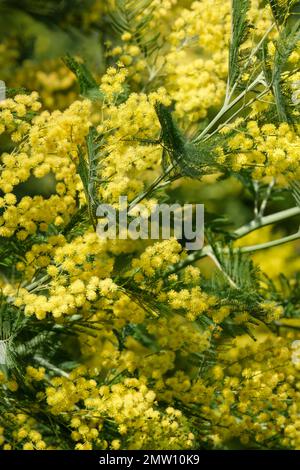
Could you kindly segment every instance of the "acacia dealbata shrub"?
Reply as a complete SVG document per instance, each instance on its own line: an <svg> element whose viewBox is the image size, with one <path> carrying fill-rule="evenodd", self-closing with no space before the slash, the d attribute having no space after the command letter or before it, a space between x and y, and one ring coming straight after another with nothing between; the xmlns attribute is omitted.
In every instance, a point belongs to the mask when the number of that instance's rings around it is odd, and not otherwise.
<svg viewBox="0 0 300 470"><path fill-rule="evenodd" d="M0 447L7 450L78 449L300 449L299 392L299 314L300 295L299 258L300 172L299 168L300 42L299 1L259 0L131 0L66 2L1 2L0 78L6 83L6 98L0 101L0 367ZM140 203L150 212L158 203L197 203L205 205L205 238L203 247L190 251L184 237L155 240L98 237L98 205L107 203L118 212L120 196L127 196L133 218Z"/></svg>

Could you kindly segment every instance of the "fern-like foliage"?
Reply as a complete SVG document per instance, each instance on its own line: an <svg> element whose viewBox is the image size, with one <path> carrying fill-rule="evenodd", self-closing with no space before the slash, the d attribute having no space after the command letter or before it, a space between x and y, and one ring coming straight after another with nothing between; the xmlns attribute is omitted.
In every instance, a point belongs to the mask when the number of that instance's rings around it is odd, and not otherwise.
<svg viewBox="0 0 300 470"><path fill-rule="evenodd" d="M277 25L279 26L284 25L287 21L294 5L295 5L300 2L297 0L290 0L284 4L285 3L278 1L280 0L268 0L273 15Z"/></svg>
<svg viewBox="0 0 300 470"><path fill-rule="evenodd" d="M7 341L13 338L17 333L20 327L19 317L16 313L16 309L8 305L5 301L4 297L1 294L0 305L0 341Z"/></svg>
<svg viewBox="0 0 300 470"><path fill-rule="evenodd" d="M158 47L158 39L160 35L149 30L149 23L153 17L153 14L155 7L152 0L116 0L115 8L110 15L110 19L112 26L117 33L121 35L124 33L129 33L132 39L139 47L146 57L151 55Z"/></svg>
<svg viewBox="0 0 300 470"><path fill-rule="evenodd" d="M225 250L222 243L213 243L212 246L214 255L220 266L221 275L227 280L230 286L245 292L254 291L258 292L258 282L257 278L258 274L257 268L253 264L251 258L237 249L232 248L234 247L230 243Z"/></svg>
<svg viewBox="0 0 300 470"><path fill-rule="evenodd" d="M292 192L292 196L293 194L294 199L299 207L300 207L300 182L296 181L293 181L290 186L291 186Z"/></svg>
<svg viewBox="0 0 300 470"><path fill-rule="evenodd" d="M40 357L50 359L54 358L54 362L57 362L56 353L60 358L60 362L64 357L62 350L62 336L64 339L64 350L66 346L66 338L68 337L76 339L77 327L80 322L79 315L75 318L71 318L62 325L58 325L51 320L45 319L42 331L40 325L40 321L33 317L25 316L23 310L15 307L10 300L1 294L0 301L0 367L8 376L12 375L22 382L26 371L26 366L35 362L35 357ZM67 355L65 359L69 359Z"/></svg>
<svg viewBox="0 0 300 470"><path fill-rule="evenodd" d="M220 241L216 243L211 242L213 252L212 256L218 268L212 278L204 282L205 287L214 295L219 299L219 307L226 306L233 310L234 314L227 317L222 321L221 325L225 334L230 337L236 337L246 333L254 340L256 339L251 329L251 325L256 324L265 320L266 314L261 304L263 297L261 293L259 281L260 279L260 271L253 263L252 259L247 255L231 245ZM248 313L248 319L240 323L235 320L240 314L244 315L244 311ZM209 239L211 234L208 234Z"/></svg>
<svg viewBox="0 0 300 470"><path fill-rule="evenodd" d="M101 136L99 136L95 128L92 127L89 132L86 138L86 149L87 159L83 150L79 145L78 149L79 163L77 168L82 182L86 198L90 220L95 228L96 226L96 211L99 203L97 193L97 188L101 181L99 176L101 159L105 157L104 156L101 151L103 143Z"/></svg>
<svg viewBox="0 0 300 470"><path fill-rule="evenodd" d="M273 92L275 99L279 121L292 122L293 120L286 97L284 93L282 74L285 71L290 54L292 53L300 39L300 22L298 21L291 25L287 24L280 33L277 43L276 51L274 59L273 75L272 79L273 83Z"/></svg>
<svg viewBox="0 0 300 470"><path fill-rule="evenodd" d="M207 173L208 169L212 170L212 167L216 168L216 156L214 152L215 142L214 140L206 142L199 141L198 145L187 139L178 127L172 115L172 112L165 106L161 104L157 104L155 107L156 111L161 127L161 135L160 140L163 147L167 152L173 165L179 169L181 175L193 178L198 178Z"/></svg>
<svg viewBox="0 0 300 470"><path fill-rule="evenodd" d="M82 206L74 213L67 224L62 231L63 235L70 241L74 238L83 234L87 229L90 224L90 220L89 218L87 206Z"/></svg>
<svg viewBox="0 0 300 470"><path fill-rule="evenodd" d="M265 272L263 275L263 287L267 297L271 300L283 306L284 310L284 316L276 323L287 327L300 328L300 273L296 273L295 277L289 278L282 273L281 272L276 283Z"/></svg>
<svg viewBox="0 0 300 470"><path fill-rule="evenodd" d="M20 373L19 363L17 357L17 352L15 347L16 339L26 322L26 320L22 317L21 312L7 302L4 296L1 293L0 304L0 365L6 369L13 370L18 373Z"/></svg>
<svg viewBox="0 0 300 470"><path fill-rule="evenodd" d="M240 58L240 48L247 36L249 29L250 24L247 19L247 13L249 9L250 5L250 0L232 0L232 31L229 52L229 83L231 87L236 80L240 72L239 68Z"/></svg>
<svg viewBox="0 0 300 470"><path fill-rule="evenodd" d="M21 245L17 240L13 238L9 239L2 237L0 237L0 267L5 273L6 269L10 270L13 269L18 261L23 260L24 254L25 256L26 251L30 246L30 242L25 242Z"/></svg>
<svg viewBox="0 0 300 470"><path fill-rule="evenodd" d="M104 95L102 94L96 81L92 74L89 70L84 63L81 63L69 54L64 57L64 62L69 69L74 73L77 79L81 95L90 99L95 100L99 99L103 99Z"/></svg>

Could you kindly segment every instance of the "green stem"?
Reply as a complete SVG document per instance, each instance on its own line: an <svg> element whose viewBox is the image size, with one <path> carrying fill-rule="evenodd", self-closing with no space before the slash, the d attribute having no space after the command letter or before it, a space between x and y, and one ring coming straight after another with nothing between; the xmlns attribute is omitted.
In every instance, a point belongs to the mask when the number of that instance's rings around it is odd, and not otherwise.
<svg viewBox="0 0 300 470"><path fill-rule="evenodd" d="M219 261L215 255L212 251L211 251L207 253L209 257L210 257L217 267L223 274L231 286L232 287L236 289L237 289L237 285L236 284L231 278L226 271L225 272Z"/></svg>
<svg viewBox="0 0 300 470"><path fill-rule="evenodd" d="M200 135L193 140L193 143L197 143L202 140L205 135L209 133L209 131L213 128L223 115L233 108L239 101L245 97L247 93L253 90L263 79L263 73L260 73L253 82L234 99L229 103L225 102L221 109L217 114L215 117L208 125L200 134ZM241 110L240 108L239 113Z"/></svg>
<svg viewBox="0 0 300 470"><path fill-rule="evenodd" d="M210 138L215 134L225 127L225 126L231 122L239 115L241 111L247 109L252 104L256 101L257 101L270 91L270 86L266 87L262 92L251 99L246 103L244 103L243 107L232 114L231 113L230 117L220 124L211 134L207 135L204 141Z"/></svg>
<svg viewBox="0 0 300 470"><path fill-rule="evenodd" d="M241 69L233 87L231 91L229 90L229 86L230 80L228 75L227 90L226 94L227 102L229 102L237 86L242 75L247 69L247 68L250 64L252 59L254 58L266 39L276 24L272 22L272 24L267 30L258 43L253 49L250 54L247 60ZM225 102L226 104L226 100L225 98Z"/></svg>
<svg viewBox="0 0 300 470"><path fill-rule="evenodd" d="M263 216L264 214L270 197L274 186L276 181L274 176L268 186L265 196L261 204L258 214L258 218L264 217Z"/></svg>
<svg viewBox="0 0 300 470"><path fill-rule="evenodd" d="M45 282L49 281L51 278L51 276L47 274L48 275L45 275L41 278L25 287L26 287L27 291L31 291Z"/></svg>
<svg viewBox="0 0 300 470"><path fill-rule="evenodd" d="M262 217L258 217L238 229L232 234L234 239L238 239L259 228L279 222L295 216L300 214L300 207L294 207L289 209L278 212L277 213Z"/></svg>
<svg viewBox="0 0 300 470"><path fill-rule="evenodd" d="M255 219L236 230L231 236L236 240L246 235L259 228L285 220L289 218L300 214L300 207L294 207L289 209L272 214L264 217L260 217ZM210 244L204 247L204 248L189 255L182 261L176 265L170 267L165 276L178 271L200 259L213 254L213 250ZM247 246L240 248L240 252L254 252L266 248L279 245L300 238L300 232L280 239L252 246Z"/></svg>
<svg viewBox="0 0 300 470"><path fill-rule="evenodd" d="M154 188L155 190L159 184L172 170L174 167L173 163L172 165L171 163L168 168L165 171L165 172L155 179L153 183L146 189L146 191L141 194L134 199L130 204L128 210L128 212L132 209L146 197L153 192Z"/></svg>
<svg viewBox="0 0 300 470"><path fill-rule="evenodd" d="M300 231L299 231L294 234L271 241L264 243L256 245L248 246L241 247L240 250L242 253L246 253L253 252L264 249L270 248L299 239L300 239Z"/></svg>
<svg viewBox="0 0 300 470"><path fill-rule="evenodd" d="M194 141L195 144L200 141L210 130L219 120L219 119L245 96L250 91L259 83L264 79L264 75L262 71L252 83L249 87L248 87L239 95L231 102L230 101L235 91L238 81L242 74L258 51L275 25L273 22L256 46L252 51L246 63L240 72L236 82L232 89L230 91L230 80L228 75L226 90L225 100L223 105L220 111L210 123ZM238 110L238 114L239 112L244 108ZM264 90L263 94L266 92ZM254 102L256 99L254 97Z"/></svg>

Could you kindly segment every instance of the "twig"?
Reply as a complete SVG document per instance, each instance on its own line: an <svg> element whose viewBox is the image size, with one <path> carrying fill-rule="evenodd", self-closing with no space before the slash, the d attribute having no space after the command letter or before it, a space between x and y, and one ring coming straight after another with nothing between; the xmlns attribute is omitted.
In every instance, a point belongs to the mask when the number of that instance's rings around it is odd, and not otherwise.
<svg viewBox="0 0 300 470"><path fill-rule="evenodd" d="M69 374L52 364L50 362L43 358L37 355L35 355L34 358L39 364L51 370L61 376L66 377L64 378L69 378Z"/></svg>
<svg viewBox="0 0 300 470"><path fill-rule="evenodd" d="M248 234L257 229L286 219L300 214L300 207L295 207L260 218L255 219L239 228L231 235L236 240ZM189 255L182 261L168 269L164 276L177 272L187 266L204 257L209 256L214 253L211 245L206 245L204 248ZM244 246L239 249L242 253L252 252L271 247L280 245L300 238L300 230L297 233L272 241L261 244L250 246Z"/></svg>

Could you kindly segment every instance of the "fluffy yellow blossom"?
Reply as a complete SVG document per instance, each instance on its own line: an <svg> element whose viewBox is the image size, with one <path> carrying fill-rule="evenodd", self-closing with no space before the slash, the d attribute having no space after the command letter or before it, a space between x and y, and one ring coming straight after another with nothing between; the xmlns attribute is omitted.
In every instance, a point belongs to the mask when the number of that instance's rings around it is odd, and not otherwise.
<svg viewBox="0 0 300 470"><path fill-rule="evenodd" d="M232 24L236 22L230 0L195 0L110 1L92 0L75 9L65 1L56 28L47 36L60 38L47 55L42 32L49 29L46 15L36 15L24 5L24 32L5 31L0 47L1 78L6 82L6 97L0 105L0 450L172 450L241 448L300 449L299 270L297 232L283 245L297 220L299 198L299 43L288 49L279 42L286 23L274 19L269 2L251 0L246 15L247 23L232 65ZM138 200L149 214L157 203L205 203L205 229L204 249L194 251L184 247L184 239L140 240L102 237L97 234L97 207L104 202L120 212L120 196L128 196L131 219L139 214ZM76 57L71 71L55 54L56 45L64 56L71 37L70 53ZM277 1L281 11L287 16L296 2ZM32 21L41 38L27 37L26 24ZM186 171L185 164L198 172ZM231 77L235 65L238 76Z"/></svg>
<svg viewBox="0 0 300 470"><path fill-rule="evenodd" d="M234 171L238 171L243 167L251 169L253 177L258 180L262 179L268 181L272 178L276 178L282 185L294 178L298 178L299 167L297 163L297 157L300 146L300 140L294 128L287 123L283 123L278 125L270 124L259 125L258 121L248 121L245 129L240 129L228 142L229 149L228 156L228 163L233 166Z"/></svg>

